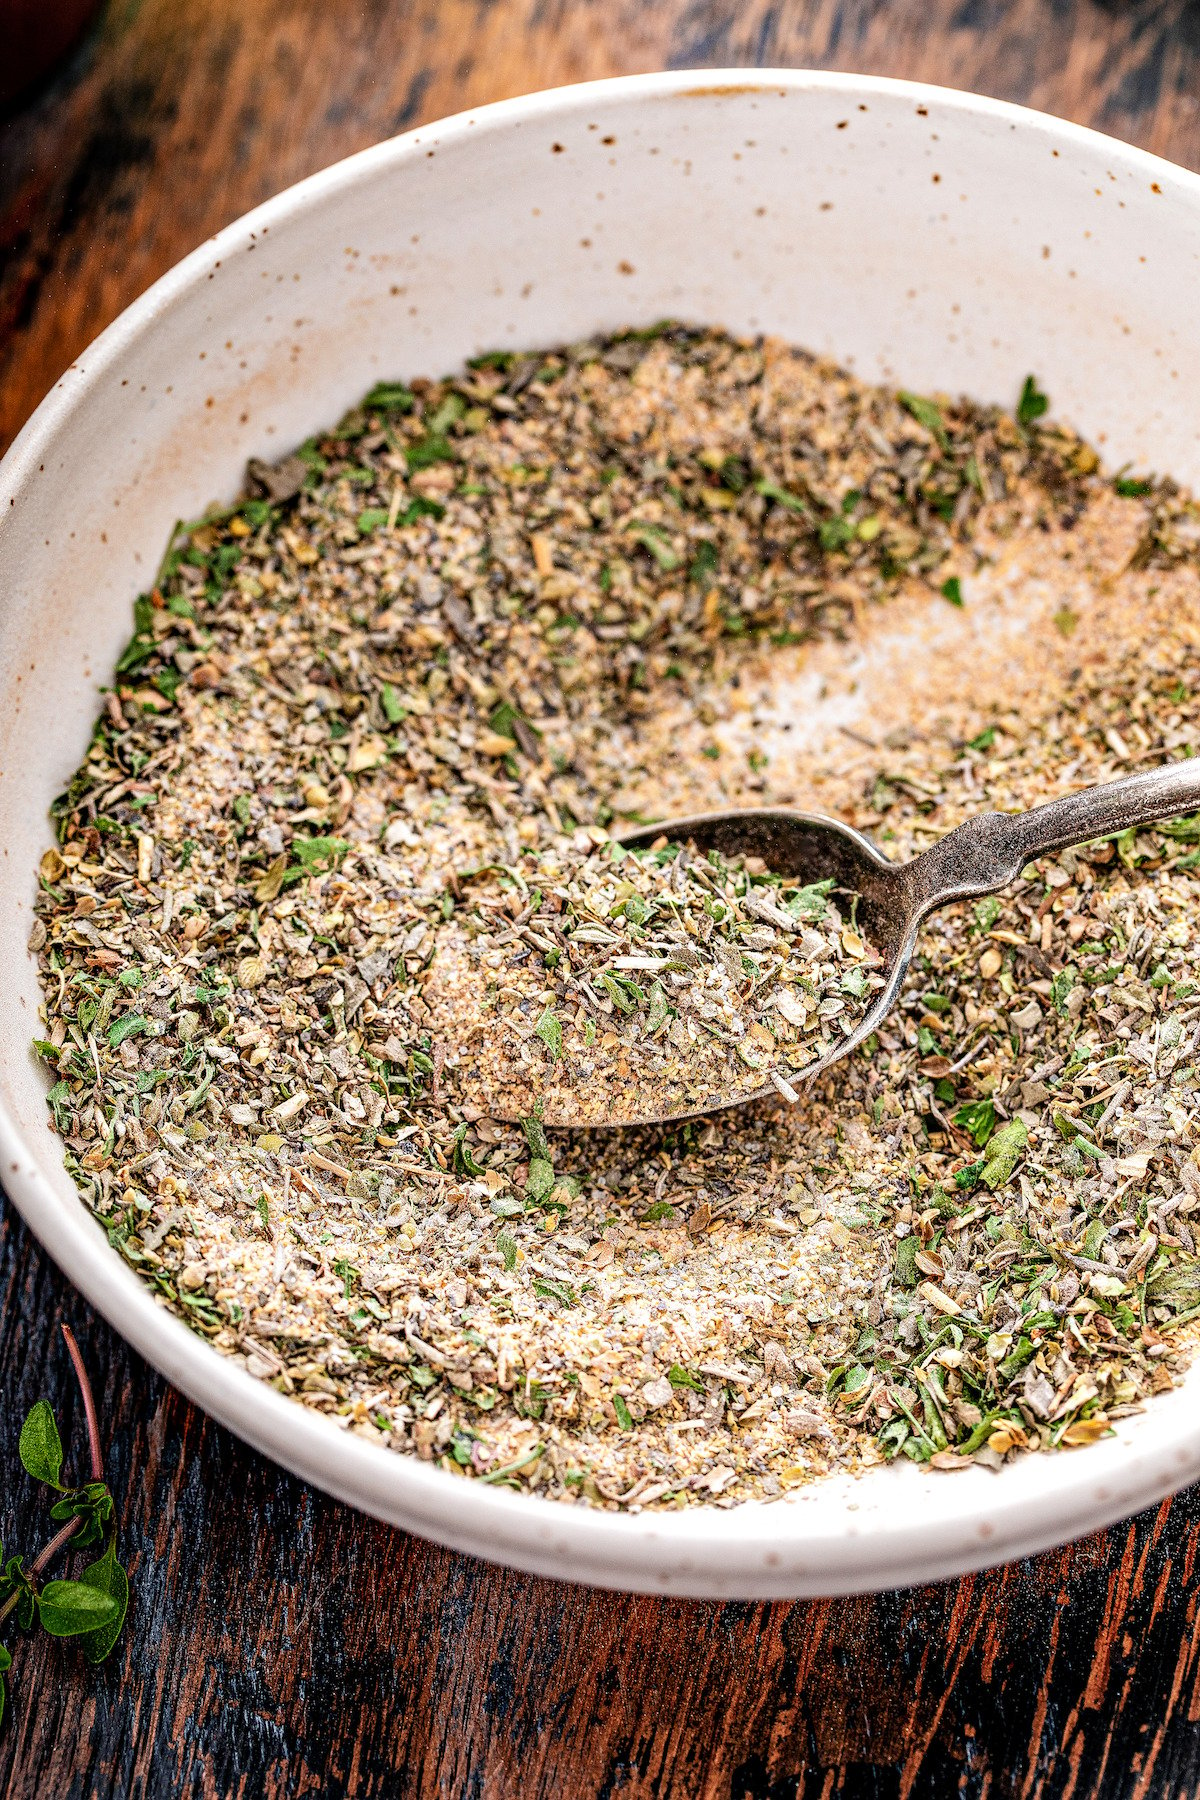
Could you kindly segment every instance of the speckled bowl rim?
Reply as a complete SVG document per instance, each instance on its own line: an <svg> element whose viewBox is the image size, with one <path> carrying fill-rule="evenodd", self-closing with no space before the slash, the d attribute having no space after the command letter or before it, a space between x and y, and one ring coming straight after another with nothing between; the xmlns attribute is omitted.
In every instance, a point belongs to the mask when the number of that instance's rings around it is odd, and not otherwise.
<svg viewBox="0 0 1200 1800"><path fill-rule="evenodd" d="M453 1478L418 1460L370 1445L237 1368L160 1306L105 1240L83 1205L72 1215L55 1195L7 1107L0 1104L0 1152L8 1196L63 1272L124 1337L197 1405L280 1465L350 1505L448 1546L533 1572L624 1589L718 1598L823 1595L881 1589L947 1577L1047 1547L1118 1520L1200 1476L1200 1427L1188 1408L1200 1382L1192 1378L1137 1419L1136 1442L1121 1437L1068 1456L1028 1458L995 1476L978 1469L943 1478L907 1467L875 1471L859 1482L838 1475L773 1503L629 1515L578 1508ZM1103 135L996 99L884 78L789 70L732 69L647 74L557 89L472 110L374 146L291 187L240 219L184 259L123 313L67 371L22 431L0 467L0 489L18 494L76 403L176 299L205 280L216 256L235 253L253 233L324 203L364 178L471 135L481 152L488 127L575 119L587 110L646 97L761 90L838 94L850 101L891 96L1042 134L1047 142L1105 158L1200 211L1200 177Z"/></svg>

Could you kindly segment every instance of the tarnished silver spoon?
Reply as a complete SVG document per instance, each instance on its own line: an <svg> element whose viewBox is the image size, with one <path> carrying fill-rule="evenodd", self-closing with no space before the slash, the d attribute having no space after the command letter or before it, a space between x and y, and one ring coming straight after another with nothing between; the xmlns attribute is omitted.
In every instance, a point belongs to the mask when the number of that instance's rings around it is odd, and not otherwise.
<svg viewBox="0 0 1200 1800"><path fill-rule="evenodd" d="M788 809L748 809L709 813L660 822L620 835L625 847L646 846L661 838L719 851L724 857L757 856L773 871L805 885L830 879L842 895L858 896L857 927L883 959L884 986L857 1025L829 1053L798 1070L787 1067L787 1082L810 1081L863 1042L880 1024L894 1005L911 960L921 923L935 910L953 902L997 892L1013 882L1029 862L1044 855L1200 808L1200 762L1200 758L1169 764L1116 782L1094 786L1021 813L983 813L964 822L910 862L889 862L866 836L838 820ZM666 1122L778 1095L769 1083L749 1094L708 1102L700 1109L626 1118L613 1111L602 1121L606 1127Z"/></svg>

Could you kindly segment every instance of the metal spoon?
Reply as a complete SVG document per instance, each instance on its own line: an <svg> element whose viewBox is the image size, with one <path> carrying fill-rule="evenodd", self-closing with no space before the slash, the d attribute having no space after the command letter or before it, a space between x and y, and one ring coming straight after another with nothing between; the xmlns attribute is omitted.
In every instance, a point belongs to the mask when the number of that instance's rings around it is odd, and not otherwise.
<svg viewBox="0 0 1200 1800"><path fill-rule="evenodd" d="M663 837L732 856L758 856L774 871L805 884L831 879L838 890L858 896L857 925L884 960L885 986L856 1028L825 1056L798 1070L786 1069L788 1083L813 1079L864 1041L892 1009L909 966L921 923L932 912L952 902L994 893L1012 883L1030 861L1050 853L1200 808L1200 762L1199 758L1170 764L1116 782L1094 786L1019 814L984 813L967 820L909 863L889 863L866 836L837 820L787 809L748 809L703 814L657 823L620 835L626 847L646 846ZM753 1092L688 1111L625 1118L610 1113L605 1126L624 1126L687 1118L777 1094L770 1083Z"/></svg>

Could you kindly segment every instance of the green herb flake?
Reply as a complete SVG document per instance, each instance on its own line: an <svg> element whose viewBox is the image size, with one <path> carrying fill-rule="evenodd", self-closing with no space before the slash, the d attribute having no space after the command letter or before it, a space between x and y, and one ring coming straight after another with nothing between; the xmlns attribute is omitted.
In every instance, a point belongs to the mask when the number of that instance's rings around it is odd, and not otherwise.
<svg viewBox="0 0 1200 1800"><path fill-rule="evenodd" d="M666 573L672 572L679 567L681 558L673 548L666 532L660 527L633 520L627 528L630 534L648 550L661 570Z"/></svg>
<svg viewBox="0 0 1200 1800"><path fill-rule="evenodd" d="M142 1015L135 1013L127 1013L111 1025L108 1031L108 1044L115 1049L132 1037L149 1031L149 1021Z"/></svg>
<svg viewBox="0 0 1200 1800"><path fill-rule="evenodd" d="M535 1028L535 1034L546 1047L552 1062L556 1062L562 1051L563 1036L562 1025L552 1009L547 1008L543 1013Z"/></svg>
<svg viewBox="0 0 1200 1800"><path fill-rule="evenodd" d="M761 496L788 510L811 518L811 508L803 498L786 490L775 483L764 479L756 483L755 490Z"/></svg>
<svg viewBox="0 0 1200 1800"><path fill-rule="evenodd" d="M400 383L388 382L380 382L373 387L367 395L363 403L364 407L370 410L389 412L408 412L413 408L415 396L412 391Z"/></svg>
<svg viewBox="0 0 1200 1800"><path fill-rule="evenodd" d="M1028 1129L1020 1118L1010 1121L995 1131L988 1141L988 1155L981 1173L982 1182L993 1191L1003 1186L1010 1178L1029 1141Z"/></svg>
<svg viewBox="0 0 1200 1800"><path fill-rule="evenodd" d="M952 1116L952 1122L969 1135L978 1147L986 1145L994 1130L996 1117L994 1103L989 1097L982 1100L966 1103L959 1107Z"/></svg>
<svg viewBox="0 0 1200 1800"><path fill-rule="evenodd" d="M942 414L937 404L928 399L907 391L901 391L897 396L900 403L918 423L934 437L943 451L948 448L948 436Z"/></svg>
<svg viewBox="0 0 1200 1800"><path fill-rule="evenodd" d="M1047 413L1050 404L1047 396L1039 388L1033 375L1027 375L1024 382L1018 402L1016 412L1017 421L1022 426L1027 428Z"/></svg>
<svg viewBox="0 0 1200 1800"><path fill-rule="evenodd" d="M704 1384L694 1373L678 1364L674 1364L667 1370L667 1378L673 1388L689 1390L696 1393L704 1393Z"/></svg>

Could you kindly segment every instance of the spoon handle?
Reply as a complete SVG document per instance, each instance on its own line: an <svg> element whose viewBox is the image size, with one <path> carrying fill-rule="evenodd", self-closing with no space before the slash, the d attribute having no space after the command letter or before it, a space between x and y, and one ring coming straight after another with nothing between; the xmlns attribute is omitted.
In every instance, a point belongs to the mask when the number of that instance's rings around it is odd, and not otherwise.
<svg viewBox="0 0 1200 1800"><path fill-rule="evenodd" d="M1055 851L1200 808L1200 757L1173 763L1111 783L1093 786L1018 814L985 813L966 821L908 865L910 904L920 916L952 900L989 893L1010 884L1030 860Z"/></svg>

